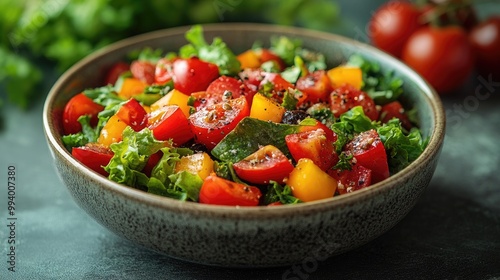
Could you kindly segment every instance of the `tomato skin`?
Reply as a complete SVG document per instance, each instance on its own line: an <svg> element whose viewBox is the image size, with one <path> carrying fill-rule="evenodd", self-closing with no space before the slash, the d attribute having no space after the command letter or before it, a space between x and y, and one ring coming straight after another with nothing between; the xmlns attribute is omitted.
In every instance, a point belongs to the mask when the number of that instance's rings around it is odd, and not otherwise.
<svg viewBox="0 0 500 280"><path fill-rule="evenodd" d="M372 181L372 171L359 164L354 164L351 170L342 170L342 171L331 169L327 173L338 181L338 185L337 190L341 195L355 191L370 186Z"/></svg>
<svg viewBox="0 0 500 280"><path fill-rule="evenodd" d="M81 92L70 99L65 106L63 113L63 126L64 134L74 134L80 132L82 129L81 125L78 121L78 118L83 115L90 115L91 117L90 123L94 126L96 125L98 121L97 114L104 109L104 107L96 103Z"/></svg>
<svg viewBox="0 0 500 280"><path fill-rule="evenodd" d="M324 172L334 166L338 161L338 156L335 151L333 142L329 140L325 131L321 129L311 130L285 136L285 140L288 148L294 160L298 162L300 159L305 158L309 159Z"/></svg>
<svg viewBox="0 0 500 280"><path fill-rule="evenodd" d="M270 61L274 61L279 66L279 70L282 71L286 68L286 64L285 63L280 57L270 50L265 48L260 48L262 49L258 49L257 52L260 57L260 59L261 63L262 63Z"/></svg>
<svg viewBox="0 0 500 280"><path fill-rule="evenodd" d="M256 187L252 186L248 186L234 182L218 177L214 174L213 174L206 177L200 190L199 199L200 203L217 205L238 206L258 206L260 197L262 196L261 191Z"/></svg>
<svg viewBox="0 0 500 280"><path fill-rule="evenodd" d="M210 83L205 92L206 96L205 97L206 101L203 106L205 106L221 102L225 99L233 99L237 98L241 96L245 96L249 104L251 104L253 98L253 94L242 81L232 77L222 76ZM227 97L224 96L226 92L230 92L232 94Z"/></svg>
<svg viewBox="0 0 500 280"><path fill-rule="evenodd" d="M298 79L296 84L296 88L301 91L307 95L306 101L308 101L312 104L320 102L324 102L328 101L329 93L331 92L332 88L329 78L324 70L316 71Z"/></svg>
<svg viewBox="0 0 500 280"><path fill-rule="evenodd" d="M343 85L343 86L336 88L331 92L330 97L330 108L334 114L337 118L344 113L357 106L362 106L365 114L372 120L378 120L379 113L373 100L373 99L368 96L368 94L360 90L359 90L348 84Z"/></svg>
<svg viewBox="0 0 500 280"><path fill-rule="evenodd" d="M107 177L109 174L105 171L103 167L107 165L110 161L113 156L113 152L108 148L99 144L89 143L84 146L80 147L76 147L72 148L72 155L79 161L91 169L102 175Z"/></svg>
<svg viewBox="0 0 500 280"><path fill-rule="evenodd" d="M136 132L141 130L147 126L148 122L148 115L146 111L139 102L135 99L132 98L124 104L119 109L116 114L120 119L132 128Z"/></svg>
<svg viewBox="0 0 500 280"><path fill-rule="evenodd" d="M355 163L371 170L372 172L372 182L375 183L379 182L389 177L390 176L386 152L385 148L377 132L373 129L361 133L354 137L351 141L347 143L344 149L355 158Z"/></svg>
<svg viewBox="0 0 500 280"><path fill-rule="evenodd" d="M245 97L241 96L242 97L218 103L211 106L203 107L189 117L189 124L193 133L194 133L195 141L202 144L209 150L213 149L228 133L232 131L243 118L249 116L250 110Z"/></svg>
<svg viewBox="0 0 500 280"><path fill-rule="evenodd" d="M233 167L237 175L242 179L250 183L259 185L262 184L268 184L271 180L280 183L293 171L294 167L286 156L276 147L269 145L261 148L257 151L239 162L233 164Z"/></svg>
<svg viewBox="0 0 500 280"><path fill-rule="evenodd" d="M181 145L192 139L194 136L189 127L188 120L178 105L168 105L151 112L148 117L148 126L156 140L167 140L172 139L175 145Z"/></svg>
<svg viewBox="0 0 500 280"><path fill-rule="evenodd" d="M156 84L164 84L168 82L172 79L173 75L173 61L165 58L161 58L157 63L155 67L155 75L154 79Z"/></svg>
<svg viewBox="0 0 500 280"><path fill-rule="evenodd" d="M400 120L403 127L408 130L411 129L412 125L408 117L405 112L405 110L399 101L394 101L389 103L382 106L380 116L380 120L382 123L386 123L393 118L397 118Z"/></svg>
<svg viewBox="0 0 500 280"><path fill-rule="evenodd" d="M325 132L327 140L332 141L330 142L334 143L337 141L338 137L336 133L326 125L321 122L316 120L316 125L312 126L313 125L305 125L301 127L300 132L302 132L314 130L321 129Z"/></svg>
<svg viewBox="0 0 500 280"><path fill-rule="evenodd" d="M176 59L173 63L173 74L174 88L188 95L194 92L205 90L211 82L219 77L219 71L217 65L203 61L195 57L185 59Z"/></svg>
<svg viewBox="0 0 500 280"><path fill-rule="evenodd" d="M119 62L115 64L114 64L108 72L105 79L105 85L114 85L118 79L120 75L130 70L130 65L124 62Z"/></svg>
<svg viewBox="0 0 500 280"><path fill-rule="evenodd" d="M424 27L415 32L408 40L403 51L402 60L424 77L439 93L444 94L451 92L459 87L468 78L472 71L474 66L474 59L472 47L468 41L468 36L462 28L453 26L442 28Z"/></svg>
<svg viewBox="0 0 500 280"><path fill-rule="evenodd" d="M500 61L500 16L493 16L476 26L470 31L469 36L470 41L476 56L476 65L479 73L486 76L492 74L495 79L500 79L500 67L499 69Z"/></svg>
<svg viewBox="0 0 500 280"><path fill-rule="evenodd" d="M156 165L161 159L163 155L163 151L159 151L153 154L149 157L147 162L142 171L145 174L149 177L151 176L151 173L153 169Z"/></svg>
<svg viewBox="0 0 500 280"><path fill-rule="evenodd" d="M419 22L419 18L421 13L417 7L410 3L405 1L391 1L378 8L370 20L369 25L369 35L373 44L377 47L397 57L400 57L405 44L408 39L421 25Z"/></svg>
<svg viewBox="0 0 500 280"><path fill-rule="evenodd" d="M153 84L155 81L155 70L156 66L152 63L148 61L140 60L136 60L132 62L130 66L130 70L134 78L138 79L148 84Z"/></svg>

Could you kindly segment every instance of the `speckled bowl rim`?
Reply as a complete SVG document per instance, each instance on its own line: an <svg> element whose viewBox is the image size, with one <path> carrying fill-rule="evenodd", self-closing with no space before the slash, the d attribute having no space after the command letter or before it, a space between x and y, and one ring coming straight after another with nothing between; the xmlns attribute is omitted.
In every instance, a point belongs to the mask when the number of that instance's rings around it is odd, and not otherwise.
<svg viewBox="0 0 500 280"><path fill-rule="evenodd" d="M247 219L265 218L270 219L299 214L299 212L314 212L343 207L359 200L367 200L398 186L415 175L420 169L416 167L422 164L426 164L440 149L444 140L445 128L445 114L440 98L436 92L420 75L398 60L384 52L364 43L338 35L334 34L294 27L252 23L203 24L204 31L216 31L221 32L238 30L245 31L256 31L261 30L277 32L293 33L300 36L312 36L347 43L358 49L362 49L370 53L379 60L399 71L400 76L405 76L417 85L425 96L426 103L431 107L434 128L431 133L427 147L419 157L403 170L383 181L375 184L370 187L351 193L326 199L294 205L285 205L278 207L241 207L209 205L190 202L185 202L152 194L119 184L111 181L88 168L72 157L71 153L66 150L55 127L52 117L53 106L58 94L68 82L67 80L84 66L109 53L127 46L137 44L143 41L185 33L189 26L184 26L155 31L132 37L114 43L89 55L67 70L55 83L47 96L43 110L43 125L47 140L53 152L58 154L71 165L78 167L87 178L97 183L108 191L134 201L173 212L188 213L199 215L205 213L211 217Z"/></svg>

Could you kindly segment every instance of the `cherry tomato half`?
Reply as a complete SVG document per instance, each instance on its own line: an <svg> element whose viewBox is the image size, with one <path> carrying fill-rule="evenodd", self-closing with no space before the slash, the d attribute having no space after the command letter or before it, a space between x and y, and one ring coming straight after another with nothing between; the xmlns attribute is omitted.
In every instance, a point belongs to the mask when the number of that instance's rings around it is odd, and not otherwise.
<svg viewBox="0 0 500 280"><path fill-rule="evenodd" d="M348 84L343 85L343 86L336 88L331 92L330 97L330 108L336 117L340 117L344 113L357 106L362 106L365 114L372 120L378 120L379 113L373 100L373 99L368 96L368 94L360 90L359 90Z"/></svg>
<svg viewBox="0 0 500 280"><path fill-rule="evenodd" d="M261 148L257 151L239 162L232 164L237 175L242 179L253 184L268 184L271 180L280 183L293 171L294 167L286 156L277 148L271 145L268 145Z"/></svg>
<svg viewBox="0 0 500 280"><path fill-rule="evenodd" d="M241 96L242 97L226 101L202 108L189 117L189 121L191 129L194 133L195 141L204 145L210 150L214 148L228 133L232 131L243 118L249 116L250 110L245 97Z"/></svg>
<svg viewBox="0 0 500 280"><path fill-rule="evenodd" d="M108 148L102 145L94 143L89 143L84 146L72 148L72 155L79 161L91 169L104 176L108 176L108 172L105 171L103 167L107 165L110 161L113 156L113 152Z"/></svg>
<svg viewBox="0 0 500 280"><path fill-rule="evenodd" d="M310 101L312 104L320 102L324 102L328 101L329 93L331 92L332 88L329 78L324 70L319 70L298 79L296 85L297 89L303 92L307 95L306 101Z"/></svg>
<svg viewBox="0 0 500 280"><path fill-rule="evenodd" d="M214 174L212 174L205 178L204 182L200 190L199 201L201 203L218 205L241 206L256 206L259 204L259 200L262 195L260 190L256 187L252 186L248 186L218 177Z"/></svg>
<svg viewBox="0 0 500 280"><path fill-rule="evenodd" d="M338 156L335 151L333 142L329 140L325 131L321 129L317 129L298 133L285 136L286 144L294 160L298 162L301 158L305 158L309 159L324 172L334 166L338 161Z"/></svg>
<svg viewBox="0 0 500 280"><path fill-rule="evenodd" d="M375 130L370 130L361 133L354 137L350 142L346 144L345 149L348 153L353 155L356 160L356 163L368 169L372 170L372 182L376 183L389 177L389 171L387 157L385 148L378 134Z"/></svg>
<svg viewBox="0 0 500 280"><path fill-rule="evenodd" d="M80 132L82 129L81 125L78 121L78 118L83 115L90 115L91 119L90 123L94 126L96 125L98 121L97 114L105 108L95 102L82 93L80 93L71 98L66 105L63 112L63 124L64 134L74 134Z"/></svg>
<svg viewBox="0 0 500 280"><path fill-rule="evenodd" d="M155 81L155 70L156 66L152 63L148 61L138 60L136 60L131 63L130 70L134 78L135 78L144 82L148 84L153 84Z"/></svg>
<svg viewBox="0 0 500 280"><path fill-rule="evenodd" d="M338 184L337 191L341 194L349 193L370 186L372 181L372 171L364 167L359 164L354 164L351 170L343 170L341 171L333 169L329 170L328 174L337 180Z"/></svg>
<svg viewBox="0 0 500 280"><path fill-rule="evenodd" d="M151 112L148 117L148 126L157 140L167 140L171 139L177 145L181 145L192 139L194 136L189 127L188 120L178 105L168 105L159 108Z"/></svg>

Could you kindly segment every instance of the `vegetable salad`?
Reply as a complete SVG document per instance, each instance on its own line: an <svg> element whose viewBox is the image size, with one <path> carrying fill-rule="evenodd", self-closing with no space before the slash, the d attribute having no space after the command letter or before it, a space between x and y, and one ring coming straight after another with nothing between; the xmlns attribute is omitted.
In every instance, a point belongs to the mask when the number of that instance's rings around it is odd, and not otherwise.
<svg viewBox="0 0 500 280"><path fill-rule="evenodd" d="M354 54L343 64L332 67L326 65L325 55L303 47L301 41L283 36L272 37L268 48L257 42L245 52L236 54L217 36L210 44L204 40L202 26L193 26L186 34L187 44L175 52L149 49L139 50L131 60L116 63L103 78L105 86L85 90L68 101L63 112L64 143L75 158L90 168L113 181L154 194L181 200L220 205L256 206L292 204L323 199L356 191L381 181L404 168L421 154L426 144L417 126L414 110L406 110L398 100L403 93L403 82L394 73L382 71L379 65Z"/></svg>

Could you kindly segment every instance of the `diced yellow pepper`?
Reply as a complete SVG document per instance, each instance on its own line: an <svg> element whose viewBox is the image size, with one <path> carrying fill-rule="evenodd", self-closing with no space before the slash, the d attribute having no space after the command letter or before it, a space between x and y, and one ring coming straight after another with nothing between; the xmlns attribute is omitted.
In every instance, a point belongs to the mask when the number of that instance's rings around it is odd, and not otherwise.
<svg viewBox="0 0 500 280"><path fill-rule="evenodd" d="M359 67L346 66L342 65L331 69L327 71L327 76L328 76L333 87L337 87L345 84L349 84L357 89L361 89L363 81L362 78L362 71Z"/></svg>
<svg viewBox="0 0 500 280"><path fill-rule="evenodd" d="M256 68L260 67L261 63L260 57L256 53L254 50L248 50L238 55L237 58L239 61L241 65L241 69L252 68Z"/></svg>
<svg viewBox="0 0 500 280"><path fill-rule="evenodd" d="M189 117L189 113L190 109L188 102L189 96L176 89L173 89L163 97L154 103L150 106L152 112L162 107L170 105L178 105L186 117Z"/></svg>
<svg viewBox="0 0 500 280"><path fill-rule="evenodd" d="M148 85L148 84L138 79L134 78L125 78L119 92L118 91L118 96L126 100L127 100L136 95L141 94Z"/></svg>
<svg viewBox="0 0 500 280"><path fill-rule="evenodd" d="M122 140L122 135L123 131L127 126L126 122L121 121L117 115L112 115L102 129L99 136L97 140L98 143L108 147L113 143L116 143Z"/></svg>
<svg viewBox="0 0 500 280"><path fill-rule="evenodd" d="M306 158L302 158L298 162L295 168L290 174L286 183L290 186L293 195L299 199L305 202L328 198L333 197L338 185L337 181L314 164L312 160Z"/></svg>
<svg viewBox="0 0 500 280"><path fill-rule="evenodd" d="M192 155L182 157L175 167L175 172L186 171L193 174L198 174L202 180L204 179L212 173L214 169L214 163L208 154L204 152L205 153L196 153Z"/></svg>
<svg viewBox="0 0 500 280"><path fill-rule="evenodd" d="M259 93L254 95L250 112L250 117L255 118L260 120L277 122L277 123L281 122L284 113L286 109L279 104Z"/></svg>

